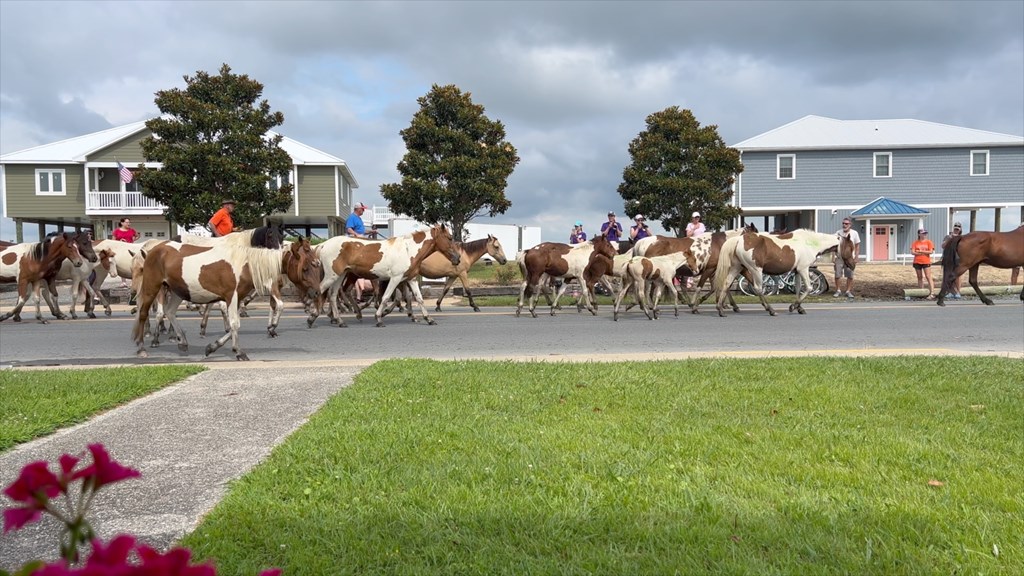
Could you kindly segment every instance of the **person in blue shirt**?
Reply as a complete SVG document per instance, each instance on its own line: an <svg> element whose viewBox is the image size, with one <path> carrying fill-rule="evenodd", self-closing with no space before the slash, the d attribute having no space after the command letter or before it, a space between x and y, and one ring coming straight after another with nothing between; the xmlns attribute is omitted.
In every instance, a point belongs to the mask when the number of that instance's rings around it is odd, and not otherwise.
<svg viewBox="0 0 1024 576"><path fill-rule="evenodd" d="M570 235L569 244L577 244L582 243L587 241L587 235L583 228L583 224L581 220L577 220L573 229Z"/></svg>
<svg viewBox="0 0 1024 576"><path fill-rule="evenodd" d="M362 238L369 238L375 235L374 233L367 234L364 222L363 223L362 216L366 209L366 205L362 203L357 203L353 208L353 212L348 218L346 222L346 235L351 237Z"/></svg>
<svg viewBox="0 0 1024 576"><path fill-rule="evenodd" d="M635 242L652 235L647 224L642 214L636 214L635 219L636 225L631 227L630 232L630 238Z"/></svg>

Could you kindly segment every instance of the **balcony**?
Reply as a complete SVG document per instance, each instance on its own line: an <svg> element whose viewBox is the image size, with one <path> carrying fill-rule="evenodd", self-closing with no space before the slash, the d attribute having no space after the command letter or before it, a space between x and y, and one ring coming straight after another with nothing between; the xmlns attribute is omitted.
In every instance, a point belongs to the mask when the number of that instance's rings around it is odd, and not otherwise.
<svg viewBox="0 0 1024 576"><path fill-rule="evenodd" d="M121 191L88 191L86 195L86 201L85 210L87 215L118 215L127 214L150 215L160 215L164 213L165 206L150 198L144 196L141 192Z"/></svg>

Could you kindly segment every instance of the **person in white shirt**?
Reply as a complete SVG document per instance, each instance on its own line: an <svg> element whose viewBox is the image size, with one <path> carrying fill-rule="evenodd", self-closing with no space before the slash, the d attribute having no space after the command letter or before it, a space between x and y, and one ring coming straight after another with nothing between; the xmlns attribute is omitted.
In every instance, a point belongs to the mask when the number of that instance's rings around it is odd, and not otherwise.
<svg viewBox="0 0 1024 576"><path fill-rule="evenodd" d="M854 297L852 290L854 282L854 269L846 266L844 260L837 255L834 266L836 291L832 296L837 298L843 296L841 281L844 276L847 279L846 286L845 296L851 299ZM842 229L835 234L840 237L847 237L853 242L854 261L856 261L859 255L859 246L861 241L858 232L852 228L852 224L850 218L845 218L842 222Z"/></svg>
<svg viewBox="0 0 1024 576"><path fill-rule="evenodd" d="M687 237L693 237L698 236L706 232L705 226L701 220L701 217L700 213L696 211L692 213L691 222L687 224L685 231Z"/></svg>

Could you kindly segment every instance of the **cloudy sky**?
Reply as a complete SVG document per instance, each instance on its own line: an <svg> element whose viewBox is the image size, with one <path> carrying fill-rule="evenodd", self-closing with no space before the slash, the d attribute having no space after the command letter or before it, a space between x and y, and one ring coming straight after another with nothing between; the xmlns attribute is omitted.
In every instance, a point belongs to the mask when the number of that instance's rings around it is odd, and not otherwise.
<svg viewBox="0 0 1024 576"><path fill-rule="evenodd" d="M1024 1L993 2L313 2L0 2L0 153L6 153L152 117L158 113L153 101L156 90L185 86L182 77L200 70L216 73L222 63L263 83L270 106L286 115L281 133L348 161L360 184L355 199L381 205L380 184L399 181L395 167L406 150L398 132L409 125L419 98L434 85L455 84L485 108L488 118L502 121L521 158L506 191L514 206L495 222L543 227L543 239L563 241L576 218L595 230L608 210L623 211L623 201L615 192L628 161L628 143L644 128L645 116L674 105L691 110L703 125L714 124L729 145L811 114L847 120L909 118L1024 136ZM13 222L4 219L1 238L13 237Z"/></svg>

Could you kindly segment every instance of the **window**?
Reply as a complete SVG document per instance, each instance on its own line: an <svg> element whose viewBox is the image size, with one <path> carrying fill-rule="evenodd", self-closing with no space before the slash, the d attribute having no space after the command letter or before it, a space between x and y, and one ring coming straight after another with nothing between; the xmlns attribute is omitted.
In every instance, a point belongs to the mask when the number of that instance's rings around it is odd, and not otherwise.
<svg viewBox="0 0 1024 576"><path fill-rule="evenodd" d="M970 176L985 176L989 175L989 150L973 150L971 153L971 169Z"/></svg>
<svg viewBox="0 0 1024 576"><path fill-rule="evenodd" d="M777 157L777 179L795 179L795 155L791 154L779 154Z"/></svg>
<svg viewBox="0 0 1024 576"><path fill-rule="evenodd" d="M268 186L270 189L275 191L286 185L290 183L290 172L275 176L271 176L268 183Z"/></svg>
<svg viewBox="0 0 1024 576"><path fill-rule="evenodd" d="M35 169L36 195L66 195L65 188L65 171L62 169Z"/></svg>
<svg viewBox="0 0 1024 576"><path fill-rule="evenodd" d="M892 176L892 152L884 152L882 153L874 153L874 177L879 178L887 178Z"/></svg>
<svg viewBox="0 0 1024 576"><path fill-rule="evenodd" d="M142 189L139 183L138 179L133 177L132 181L127 183L122 182L125 192L141 192Z"/></svg>

